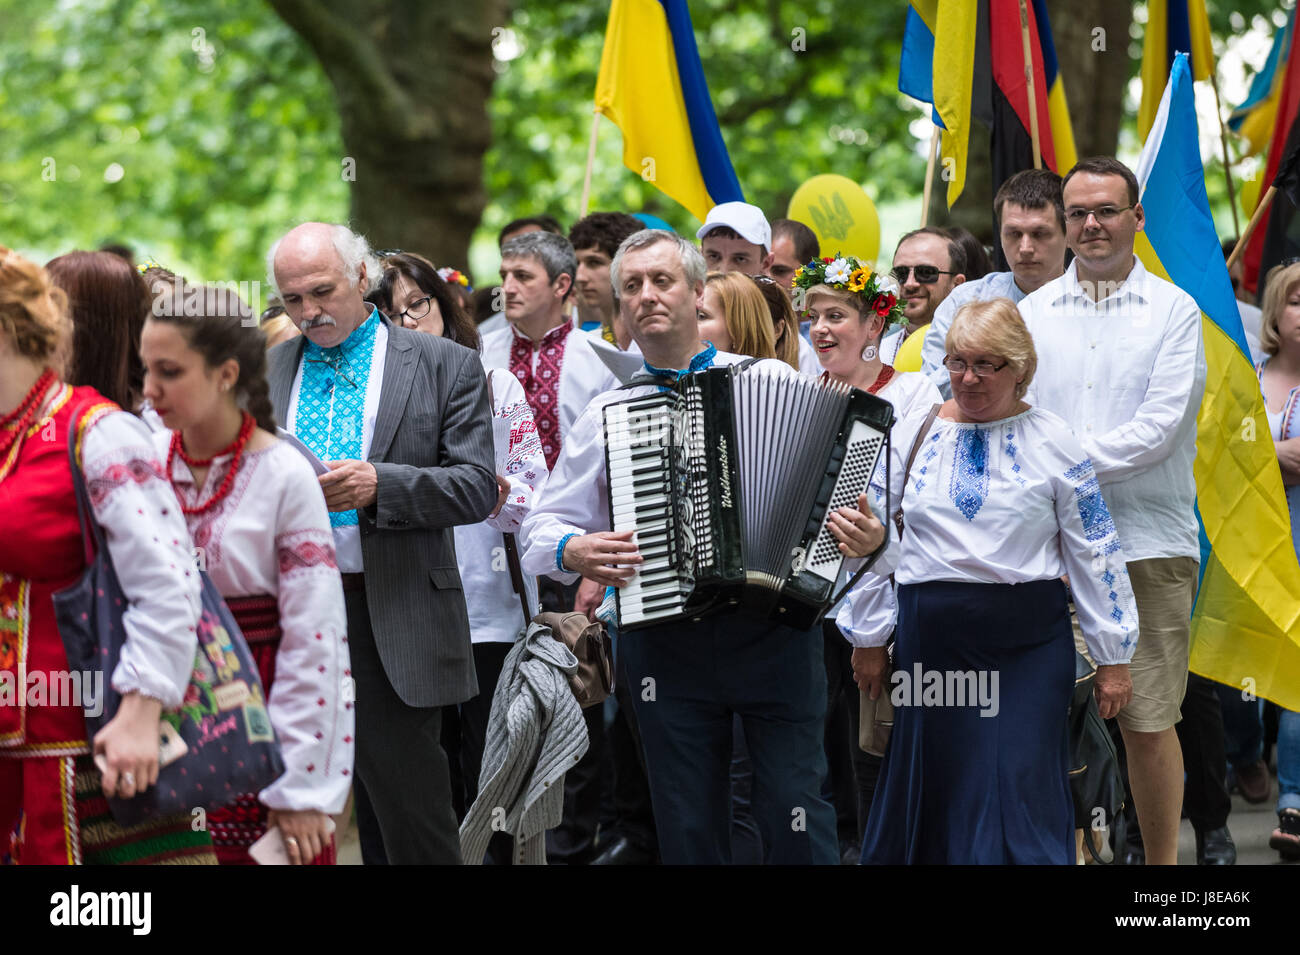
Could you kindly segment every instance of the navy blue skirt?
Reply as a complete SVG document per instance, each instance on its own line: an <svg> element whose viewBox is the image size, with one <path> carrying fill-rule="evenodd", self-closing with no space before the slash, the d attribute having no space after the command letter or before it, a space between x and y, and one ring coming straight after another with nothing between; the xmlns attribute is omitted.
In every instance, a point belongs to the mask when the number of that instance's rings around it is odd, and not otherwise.
<svg viewBox="0 0 1300 955"><path fill-rule="evenodd" d="M1072 801L1068 781L1067 717L1074 683L1074 650L1064 585L1057 579L1013 585L936 582L900 586L894 671L888 688L897 709L868 823L861 857L862 864L1072 864L1075 860Z"/></svg>

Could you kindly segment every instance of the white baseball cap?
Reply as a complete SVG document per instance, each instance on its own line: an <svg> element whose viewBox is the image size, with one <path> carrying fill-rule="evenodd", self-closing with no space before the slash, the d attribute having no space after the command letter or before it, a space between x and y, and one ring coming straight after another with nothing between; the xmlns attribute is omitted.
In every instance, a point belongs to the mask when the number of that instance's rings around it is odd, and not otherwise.
<svg viewBox="0 0 1300 955"><path fill-rule="evenodd" d="M703 239L708 233L721 226L729 227L746 240L765 249L771 249L771 228L762 210L756 206L741 201L732 201L716 205L708 213L705 221L696 234L697 239Z"/></svg>

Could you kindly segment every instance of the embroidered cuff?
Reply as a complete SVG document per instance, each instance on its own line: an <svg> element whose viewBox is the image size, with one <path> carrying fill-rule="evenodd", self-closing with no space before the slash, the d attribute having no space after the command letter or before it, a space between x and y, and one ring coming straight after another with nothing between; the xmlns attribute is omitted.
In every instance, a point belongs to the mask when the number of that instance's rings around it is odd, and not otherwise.
<svg viewBox="0 0 1300 955"><path fill-rule="evenodd" d="M558 570L567 573L573 573L564 566L562 557L565 546L570 539L579 535L575 533L570 533L563 536L558 543L556 550L555 562Z"/></svg>

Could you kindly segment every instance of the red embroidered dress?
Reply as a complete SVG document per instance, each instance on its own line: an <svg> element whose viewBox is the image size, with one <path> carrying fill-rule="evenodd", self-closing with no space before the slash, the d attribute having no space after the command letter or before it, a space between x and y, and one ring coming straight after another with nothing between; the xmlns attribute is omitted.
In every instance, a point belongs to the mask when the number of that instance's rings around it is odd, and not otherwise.
<svg viewBox="0 0 1300 955"><path fill-rule="evenodd" d="M196 650L195 624L199 610L199 585L181 515L143 425L90 388L53 385L34 424L18 436L18 450L0 480L0 857L9 862L68 864L91 861L99 847L111 849L109 861L138 861L141 857L130 845L142 836L160 836L159 826L127 834L118 828L107 848L97 838L113 826L99 792L81 705L94 685L91 675L71 674L53 613L52 594L74 584L87 568L68 453L69 438L77 440L96 519L104 529L111 558L131 605L125 617L128 640L111 682L121 692L137 691L172 705L180 702ZM174 862L210 854L206 835L196 840L163 835L164 855ZM83 831L92 820L100 832Z"/></svg>
<svg viewBox="0 0 1300 955"><path fill-rule="evenodd" d="M574 327L570 322L566 321L550 331L536 345L529 339L514 331L511 348L509 369L523 387L526 398L531 408L548 468L553 468L562 444L560 421L559 387L567 340Z"/></svg>

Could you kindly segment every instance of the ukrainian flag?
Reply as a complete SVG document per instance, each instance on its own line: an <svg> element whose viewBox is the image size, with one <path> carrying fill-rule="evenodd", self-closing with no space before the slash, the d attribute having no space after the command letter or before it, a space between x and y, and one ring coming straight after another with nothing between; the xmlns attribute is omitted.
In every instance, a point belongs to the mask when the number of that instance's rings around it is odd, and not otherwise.
<svg viewBox="0 0 1300 955"><path fill-rule="evenodd" d="M1249 143L1247 155L1257 154L1268 147L1275 126L1282 82L1286 72L1285 66L1289 57L1295 14L1293 9L1285 26L1275 34L1273 43L1263 68L1253 77L1247 98L1231 115L1228 122L1229 128L1243 136Z"/></svg>
<svg viewBox="0 0 1300 955"><path fill-rule="evenodd" d="M1196 81L1207 79L1215 69L1208 20L1204 0L1149 0L1141 66L1142 95L1138 115L1139 136L1145 140L1149 133L1176 53L1191 53L1191 69Z"/></svg>
<svg viewBox="0 0 1300 955"><path fill-rule="evenodd" d="M948 179L947 202L950 208L964 189L972 114L972 88L976 54L976 39L980 5L972 0L911 0L905 23L903 46L900 62L899 90L919 100L933 104L934 123L942 129L941 154L952 176Z"/></svg>
<svg viewBox="0 0 1300 955"><path fill-rule="evenodd" d="M1157 110L1137 168L1146 230L1137 234L1137 253L1148 270L1187 291L1201 308L1208 378L1199 416L1195 471L1202 536L1200 588L1193 616L1191 668L1206 677L1250 691L1290 709L1300 709L1300 569L1291 543L1290 520L1261 396L1210 211L1201 164L1191 71L1186 54L1175 57L1171 75Z"/></svg>
<svg viewBox="0 0 1300 955"><path fill-rule="evenodd" d="M745 200L722 138L703 73L686 0L612 0L595 97L596 109L618 125L624 137L623 163L688 210L702 222L713 205Z"/></svg>

